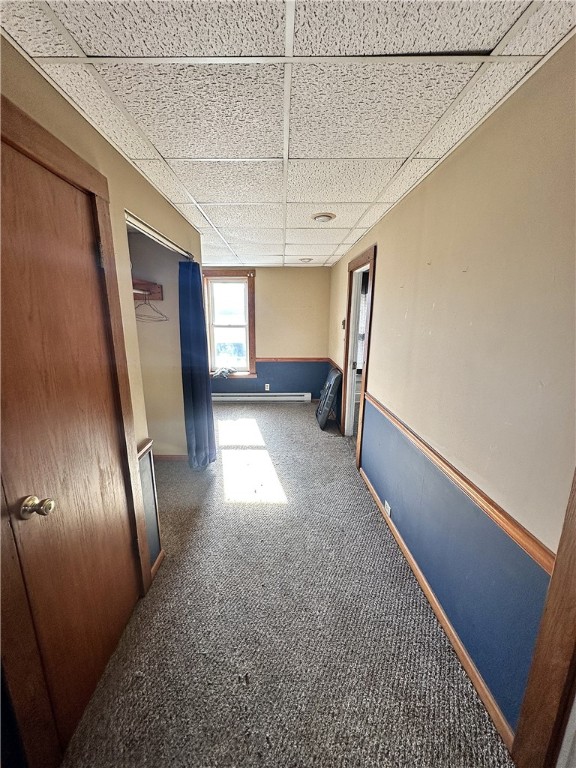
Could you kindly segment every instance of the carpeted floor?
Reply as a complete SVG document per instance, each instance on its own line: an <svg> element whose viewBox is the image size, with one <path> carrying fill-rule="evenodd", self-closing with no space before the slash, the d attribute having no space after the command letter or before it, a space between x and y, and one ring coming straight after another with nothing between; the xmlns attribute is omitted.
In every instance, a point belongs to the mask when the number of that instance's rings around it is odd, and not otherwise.
<svg viewBox="0 0 576 768"><path fill-rule="evenodd" d="M225 405L215 408L222 443L218 462L203 473L194 473L182 462L157 462L157 482L166 559L147 597L139 605L73 739L65 767L93 766L98 768L184 766L203 768L266 766L272 768L514 768L507 752L355 468L351 444L330 427L323 433L316 427L313 404Z"/></svg>

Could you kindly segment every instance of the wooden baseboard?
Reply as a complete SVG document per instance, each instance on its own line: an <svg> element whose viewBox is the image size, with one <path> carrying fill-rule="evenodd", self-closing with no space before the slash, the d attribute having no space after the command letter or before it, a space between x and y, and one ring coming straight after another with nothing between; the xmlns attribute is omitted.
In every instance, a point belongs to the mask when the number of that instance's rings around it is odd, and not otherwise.
<svg viewBox="0 0 576 768"><path fill-rule="evenodd" d="M515 735L490 691L431 588L391 518L385 513L384 505L362 468L360 474L415 576L419 584L450 641L463 666L471 680L509 751L511 750Z"/></svg>
<svg viewBox="0 0 576 768"><path fill-rule="evenodd" d="M154 461L188 461L188 455L161 455L154 453Z"/></svg>
<svg viewBox="0 0 576 768"><path fill-rule="evenodd" d="M156 575L158 570L164 559L165 553L163 549L161 549L151 569L151 575L152 581Z"/></svg>

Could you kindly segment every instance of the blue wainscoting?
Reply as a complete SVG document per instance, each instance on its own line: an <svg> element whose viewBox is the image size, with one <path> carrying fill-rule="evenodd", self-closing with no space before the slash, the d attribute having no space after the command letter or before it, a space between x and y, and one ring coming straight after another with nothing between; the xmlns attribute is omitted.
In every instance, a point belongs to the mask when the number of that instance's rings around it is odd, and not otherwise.
<svg viewBox="0 0 576 768"><path fill-rule="evenodd" d="M512 729L516 728L536 638L550 578L546 571L538 564L371 402L365 401L361 466L382 502L388 501L392 511L392 520L421 570Z"/></svg>
<svg viewBox="0 0 576 768"><path fill-rule="evenodd" d="M328 360L296 360L260 361L256 360L256 377L250 378L235 377L226 379L222 378L215 378L211 380L213 393L249 393L265 391L265 384L269 384L269 391L290 393L295 392L311 392L312 399L318 399L328 373L332 366Z"/></svg>

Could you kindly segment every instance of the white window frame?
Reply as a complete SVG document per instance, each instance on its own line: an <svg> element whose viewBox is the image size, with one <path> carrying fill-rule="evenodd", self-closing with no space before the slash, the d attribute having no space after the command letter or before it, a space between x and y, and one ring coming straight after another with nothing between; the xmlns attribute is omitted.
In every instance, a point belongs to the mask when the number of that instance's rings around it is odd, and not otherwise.
<svg viewBox="0 0 576 768"><path fill-rule="evenodd" d="M206 312L206 322L208 341L210 365L210 372L214 373L216 369L214 335L214 327L244 328L246 333L247 363L247 368L238 370L236 376L256 375L255 359L254 276L254 270L223 270L209 269L203 271L204 281L204 289ZM241 283L245 286L246 308L247 317L245 324L235 325L222 325L214 323L213 312L213 283Z"/></svg>

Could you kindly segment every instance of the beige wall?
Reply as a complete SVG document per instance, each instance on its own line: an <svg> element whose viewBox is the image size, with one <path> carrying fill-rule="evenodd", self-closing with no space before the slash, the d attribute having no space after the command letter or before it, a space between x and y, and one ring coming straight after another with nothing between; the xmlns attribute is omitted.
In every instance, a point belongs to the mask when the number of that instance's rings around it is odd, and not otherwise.
<svg viewBox="0 0 576 768"><path fill-rule="evenodd" d="M148 323L136 321L137 327L143 386L149 435L154 441L154 450L157 455L186 455L187 449L184 421L184 409L182 384L179 316L178 273L182 256L159 245L143 234L129 234L129 242L133 276L158 283L163 286L163 300L151 303L170 319L165 322Z"/></svg>
<svg viewBox="0 0 576 768"><path fill-rule="evenodd" d="M328 322L330 299L330 270L326 268L256 268L255 281L256 357L328 357Z"/></svg>
<svg viewBox="0 0 576 768"><path fill-rule="evenodd" d="M575 457L575 267L574 44L573 40L551 59L459 148L361 240L332 270L329 356L343 363L343 333L339 325L345 313L347 262L375 242L378 248L368 390L550 548L556 549L569 492Z"/></svg>
<svg viewBox="0 0 576 768"><path fill-rule="evenodd" d="M2 38L2 93L85 160L107 177L110 196L110 211L117 266L135 423L136 439L141 440L148 434L144 401L132 291L128 242L125 220L125 210L129 211L189 252L200 253L200 238L196 231L146 180L136 169L132 166L62 97Z"/></svg>

